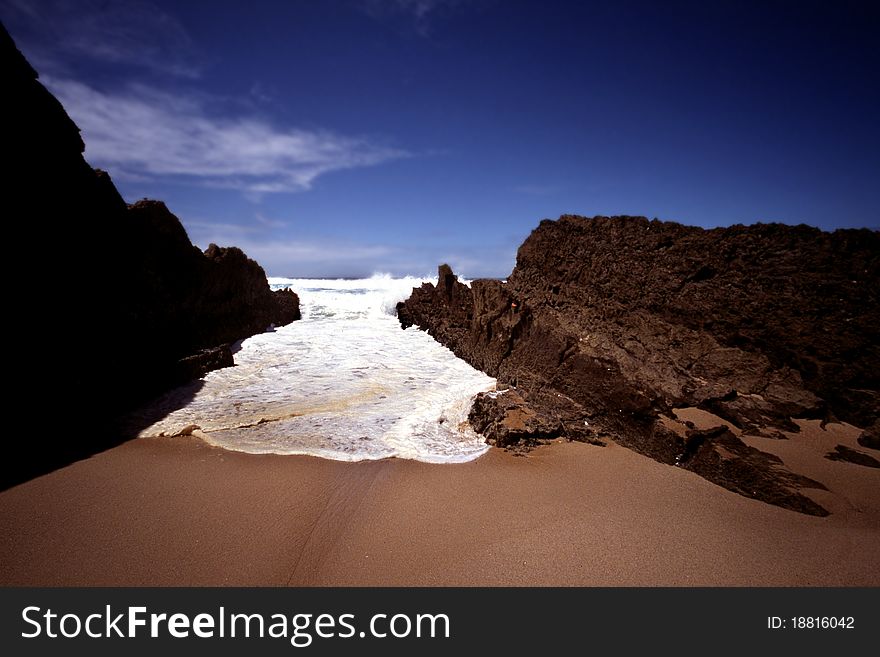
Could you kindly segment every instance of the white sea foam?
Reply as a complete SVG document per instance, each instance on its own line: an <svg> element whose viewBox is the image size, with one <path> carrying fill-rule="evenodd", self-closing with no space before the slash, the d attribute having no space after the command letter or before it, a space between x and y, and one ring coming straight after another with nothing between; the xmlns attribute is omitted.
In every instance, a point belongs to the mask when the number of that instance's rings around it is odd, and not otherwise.
<svg viewBox="0 0 880 657"><path fill-rule="evenodd" d="M209 373L192 401L141 432L141 436L173 435L192 423L201 427L193 434L218 447L253 453L306 454L341 460L376 459L395 456L430 462L459 462L474 459L488 449L481 438L469 428L466 418L472 397L478 392L493 389L495 381L458 358L416 327L402 331L395 316L395 303L408 297L412 289L428 279L375 276L365 280L269 279L272 288L292 287L300 296L303 320L245 340L235 356L236 366ZM174 393L157 402L157 408L171 403Z"/></svg>

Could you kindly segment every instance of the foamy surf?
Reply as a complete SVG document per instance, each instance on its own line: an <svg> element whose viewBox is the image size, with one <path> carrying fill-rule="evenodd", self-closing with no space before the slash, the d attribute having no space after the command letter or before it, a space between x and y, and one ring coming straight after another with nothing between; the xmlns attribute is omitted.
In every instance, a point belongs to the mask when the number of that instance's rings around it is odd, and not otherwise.
<svg viewBox="0 0 880 657"><path fill-rule="evenodd" d="M196 424L193 434L218 447L252 453L303 454L348 461L398 457L438 463L470 461L488 450L482 438L468 426L467 415L473 395L494 388L495 380L473 368L417 328L402 330L394 314L396 303L408 297L412 288L429 279L401 278L379 275L368 279L346 280L302 279L269 279L273 288L292 287L300 296L303 319L285 327L247 339L235 356L236 366L209 373L192 401L142 431L141 436L175 435ZM156 404L170 404L175 395L171 393Z"/></svg>

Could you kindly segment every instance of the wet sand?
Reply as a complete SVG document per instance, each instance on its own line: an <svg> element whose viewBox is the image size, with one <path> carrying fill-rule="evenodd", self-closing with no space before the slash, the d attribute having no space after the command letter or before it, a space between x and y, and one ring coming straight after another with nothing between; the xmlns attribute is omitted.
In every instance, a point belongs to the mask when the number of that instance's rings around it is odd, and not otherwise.
<svg viewBox="0 0 880 657"><path fill-rule="evenodd" d="M651 586L880 585L880 470L823 458L838 443L870 453L856 444L858 429L801 421L803 430L786 440L744 437L749 444L780 456L790 468L824 483L831 491L805 491L832 513L826 518L811 517L743 498L682 469L659 464L612 443L605 447L573 443L548 444L521 458L495 449L472 463L433 465L396 459L346 464L309 457L242 454L211 447L193 437L139 439L0 493L0 585L406 585L647 585Z"/></svg>

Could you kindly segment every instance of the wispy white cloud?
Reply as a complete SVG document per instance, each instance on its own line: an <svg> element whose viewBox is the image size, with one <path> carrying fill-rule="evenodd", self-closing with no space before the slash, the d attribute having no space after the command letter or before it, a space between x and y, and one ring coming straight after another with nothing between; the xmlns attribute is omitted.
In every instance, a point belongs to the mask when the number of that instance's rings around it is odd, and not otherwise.
<svg viewBox="0 0 880 657"><path fill-rule="evenodd" d="M530 195L541 196L553 195L558 193L563 190L563 186L558 184L524 184L513 187L513 190L518 193Z"/></svg>
<svg viewBox="0 0 880 657"><path fill-rule="evenodd" d="M402 11L411 12L417 18L424 18L439 6L446 4L454 4L449 0L393 0L393 4Z"/></svg>
<svg viewBox="0 0 880 657"><path fill-rule="evenodd" d="M440 252L432 259L438 263L448 263L456 273L469 279L486 277L495 278L508 276L516 260L516 247L494 244L477 249L469 245L462 245Z"/></svg>
<svg viewBox="0 0 880 657"><path fill-rule="evenodd" d="M268 229L277 228L282 228L288 226L287 222L265 216L263 213L257 212L254 217L258 224L264 228Z"/></svg>
<svg viewBox="0 0 880 657"><path fill-rule="evenodd" d="M131 86L116 92L101 91L77 81L44 77L43 81L58 98L82 131L86 145L86 156L92 165L105 168L118 177L145 180L170 179L210 187L235 189L252 194L302 191L310 188L318 176L329 172L374 165L408 155L403 150L381 145L364 138L344 136L330 131L280 128L254 116L212 116L200 97L166 93L143 85Z"/></svg>
<svg viewBox="0 0 880 657"><path fill-rule="evenodd" d="M199 77L202 58L183 25L174 17L146 0L2 0L3 18L16 27L17 39L21 39L29 56L38 60L41 65L53 63L63 68L65 58L80 57L116 64L132 65L158 72L186 78Z"/></svg>
<svg viewBox="0 0 880 657"><path fill-rule="evenodd" d="M440 246L432 244L387 244L365 243L338 236L286 236L274 227L266 225L255 215L250 223L221 223L194 217L182 218L191 240L203 249L213 242L221 246L236 245L243 249L246 254L261 264L270 276L308 277L367 276L378 271L387 272L397 275L433 275L440 263L449 263L456 272L468 278L507 276L515 262L516 248L511 240L495 244L476 246L469 244Z"/></svg>
<svg viewBox="0 0 880 657"><path fill-rule="evenodd" d="M249 93L249 97L258 103L265 104L271 103L276 100L275 95L273 92L266 88L264 84L259 81L255 81L251 86Z"/></svg>
<svg viewBox="0 0 880 657"><path fill-rule="evenodd" d="M329 238L290 239L270 238L265 226L254 226L185 220L187 231L194 243L205 249L211 242L223 246L234 244L240 248L250 257L259 262L270 276L322 277L327 276L367 276L386 263L393 263L396 250L388 246L364 244Z"/></svg>
<svg viewBox="0 0 880 657"><path fill-rule="evenodd" d="M431 30L431 19L441 10L464 4L466 0L363 0L362 6L367 13L377 19L382 19L393 16L402 16L411 20L412 26L419 35L428 36Z"/></svg>

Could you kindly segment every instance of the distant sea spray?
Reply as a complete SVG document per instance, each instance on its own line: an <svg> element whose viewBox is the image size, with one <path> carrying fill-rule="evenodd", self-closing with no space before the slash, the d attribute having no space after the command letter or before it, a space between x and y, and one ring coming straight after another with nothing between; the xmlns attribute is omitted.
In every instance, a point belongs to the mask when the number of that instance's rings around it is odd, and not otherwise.
<svg viewBox="0 0 880 657"><path fill-rule="evenodd" d="M209 373L192 401L142 431L141 436L175 435L193 424L199 427L193 434L218 447L252 453L305 454L346 461L400 457L429 462L459 462L471 460L488 450L482 439L468 426L467 415L473 395L493 388L496 381L468 365L416 327L402 331L395 317L395 305L428 278L376 276L365 279L268 279L273 289L290 287L300 295L303 320L247 339L235 355L235 366ZM155 403L167 405L174 393Z"/></svg>

